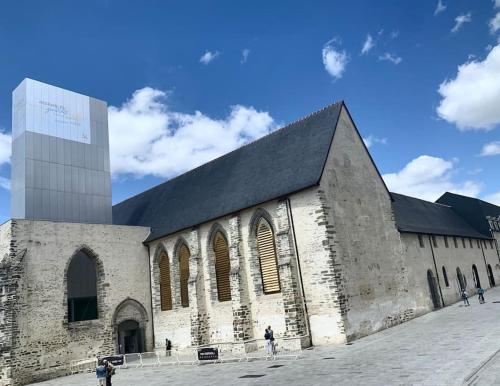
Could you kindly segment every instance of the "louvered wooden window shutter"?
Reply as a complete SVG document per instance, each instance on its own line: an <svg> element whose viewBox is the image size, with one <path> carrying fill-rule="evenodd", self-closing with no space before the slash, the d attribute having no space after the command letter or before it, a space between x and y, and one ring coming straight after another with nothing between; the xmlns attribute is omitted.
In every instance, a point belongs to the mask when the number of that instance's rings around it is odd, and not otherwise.
<svg viewBox="0 0 500 386"><path fill-rule="evenodd" d="M189 307L188 285L189 273L189 260L190 254L189 250L184 243L179 250L179 256L180 278L181 305L184 307Z"/></svg>
<svg viewBox="0 0 500 386"><path fill-rule="evenodd" d="M218 300L222 302L231 300L230 273L230 266L229 251L227 242L224 236L218 231L214 238L213 247L214 245L215 261L215 267L217 284L218 296Z"/></svg>
<svg viewBox="0 0 500 386"><path fill-rule="evenodd" d="M160 291L161 309L162 311L171 310L172 308L171 284L170 281L170 269L168 257L166 253L162 252L159 259L160 281Z"/></svg>
<svg viewBox="0 0 500 386"><path fill-rule="evenodd" d="M264 293L267 294L280 292L280 284L278 271L276 250L273 232L269 224L265 219L261 219L258 224L257 231L257 247L259 256L262 280Z"/></svg>

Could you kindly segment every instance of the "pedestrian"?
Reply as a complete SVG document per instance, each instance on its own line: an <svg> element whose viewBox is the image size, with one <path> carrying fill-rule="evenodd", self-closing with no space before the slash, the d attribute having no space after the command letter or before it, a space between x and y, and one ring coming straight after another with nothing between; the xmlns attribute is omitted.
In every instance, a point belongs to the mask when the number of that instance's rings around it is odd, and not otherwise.
<svg viewBox="0 0 500 386"><path fill-rule="evenodd" d="M106 365L106 386L112 386L111 378L115 373L115 371L114 367L111 362L107 361L105 361Z"/></svg>
<svg viewBox="0 0 500 386"><path fill-rule="evenodd" d="M273 356L274 355L276 354L276 346L274 342L275 340L273 331L271 328L271 326L268 326L267 329L268 332L270 337L269 341L270 343L270 350Z"/></svg>
<svg viewBox="0 0 500 386"><path fill-rule="evenodd" d="M484 291L480 286L477 290L479 303L482 304L485 302L484 297Z"/></svg>
<svg viewBox="0 0 500 386"><path fill-rule="evenodd" d="M97 385L100 386L104 386L106 381L107 369L105 364L103 363L105 362L98 362L98 366L96 368Z"/></svg>
<svg viewBox="0 0 500 386"><path fill-rule="evenodd" d="M265 338L265 349L266 353L268 356L272 356L273 353L272 348L271 338L272 334L272 330L270 330L270 326L267 326L269 327L265 329L264 340Z"/></svg>
<svg viewBox="0 0 500 386"><path fill-rule="evenodd" d="M464 289L466 288L462 289L461 296L464 302L464 306L470 306L468 299L468 295L466 289Z"/></svg>

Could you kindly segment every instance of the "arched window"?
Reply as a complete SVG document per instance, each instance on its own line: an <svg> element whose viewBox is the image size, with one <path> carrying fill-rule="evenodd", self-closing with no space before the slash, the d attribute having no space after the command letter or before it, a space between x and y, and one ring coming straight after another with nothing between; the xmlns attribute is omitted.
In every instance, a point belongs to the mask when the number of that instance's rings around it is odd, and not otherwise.
<svg viewBox="0 0 500 386"><path fill-rule="evenodd" d="M481 286L479 277L476 265L474 263L472 266L473 277L474 283L476 288L480 288Z"/></svg>
<svg viewBox="0 0 500 386"><path fill-rule="evenodd" d="M68 322L73 322L98 319L97 296L97 274L95 260L89 256L83 251L79 251L72 258L67 271L67 293L68 315Z"/></svg>
<svg viewBox="0 0 500 386"><path fill-rule="evenodd" d="M257 233L256 237L257 241L257 246L259 257L264 294L267 294L280 292L280 283L277 262L276 248L275 245L274 234L270 225L264 218L261 218L258 223L257 228Z"/></svg>
<svg viewBox="0 0 500 386"><path fill-rule="evenodd" d="M461 273L461 271L459 267L457 267L456 271L458 283L459 283L460 290L464 289L466 288L465 284L464 277Z"/></svg>
<svg viewBox="0 0 500 386"><path fill-rule="evenodd" d="M213 242L213 246L215 257L215 267L217 284L218 298L219 302L230 301L231 299L230 274L230 262L228 244L225 238L221 232L217 232L214 237Z"/></svg>
<svg viewBox="0 0 500 386"><path fill-rule="evenodd" d="M491 288L495 286L495 281L491 265L489 263L487 266L488 272L488 276Z"/></svg>
<svg viewBox="0 0 500 386"><path fill-rule="evenodd" d="M190 253L188 248L185 244L181 244L183 245L179 248L179 259L180 281L180 287L181 303L182 307L189 307L188 285L189 273L189 261Z"/></svg>
<svg viewBox="0 0 500 386"><path fill-rule="evenodd" d="M442 267L443 277L444 278L445 286L448 287L449 287L449 283L447 275L446 269L443 265Z"/></svg>
<svg viewBox="0 0 500 386"><path fill-rule="evenodd" d="M170 269L170 265L169 261L168 256L166 252L162 251L159 258L160 284L160 294L161 310L164 311L168 310L172 310L172 299L171 288Z"/></svg>

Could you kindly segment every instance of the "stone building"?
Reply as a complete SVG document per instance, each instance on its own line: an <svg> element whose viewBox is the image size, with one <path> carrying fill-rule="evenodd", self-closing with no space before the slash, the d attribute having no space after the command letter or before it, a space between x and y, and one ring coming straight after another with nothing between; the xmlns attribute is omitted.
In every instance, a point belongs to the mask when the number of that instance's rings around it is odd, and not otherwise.
<svg viewBox="0 0 500 386"><path fill-rule="evenodd" d="M478 285L486 289L500 281L500 261L498 248L500 207L474 199L446 193L437 204L389 192L364 144L344 103L336 103L243 147L113 206L113 225L11 219L0 227L1 266L0 353L0 384L17 385L66 373L69 360L89 358L102 354L148 351L164 352L167 337L178 348L231 341L238 350L249 340L262 338L265 326L272 325L275 334L302 346L346 343L459 300L460 287L466 287L471 294ZM473 209L476 204L488 210Z"/></svg>

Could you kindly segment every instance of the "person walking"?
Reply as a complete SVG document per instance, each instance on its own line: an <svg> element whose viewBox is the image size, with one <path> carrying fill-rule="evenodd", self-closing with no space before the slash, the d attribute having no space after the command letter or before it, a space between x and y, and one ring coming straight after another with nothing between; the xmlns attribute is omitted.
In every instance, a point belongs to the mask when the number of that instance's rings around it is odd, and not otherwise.
<svg viewBox="0 0 500 386"><path fill-rule="evenodd" d="M271 326L268 326L266 330L268 332L269 336L270 351L272 355L275 355L276 353L276 346L274 342L275 340L273 331L271 328Z"/></svg>
<svg viewBox="0 0 500 386"><path fill-rule="evenodd" d="M484 296L484 288L483 290L480 286L477 290L479 303L481 304L485 303Z"/></svg>
<svg viewBox="0 0 500 386"><path fill-rule="evenodd" d="M105 386L107 372L107 368L105 364L102 362L96 367L96 371L97 385L100 386Z"/></svg>
<svg viewBox="0 0 500 386"><path fill-rule="evenodd" d="M272 355L270 338L271 336L267 327L265 330L264 338L265 340L265 347L266 355L270 356Z"/></svg>
<svg viewBox="0 0 500 386"><path fill-rule="evenodd" d="M470 304L468 300L468 295L466 289L464 289L466 288L462 289L461 296L464 302L464 306L470 306Z"/></svg>
<svg viewBox="0 0 500 386"><path fill-rule="evenodd" d="M114 367L111 362L107 361L105 361L106 369L106 386L112 386L112 384L111 379L115 372Z"/></svg>

